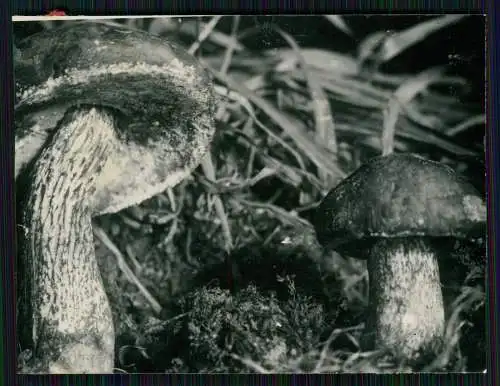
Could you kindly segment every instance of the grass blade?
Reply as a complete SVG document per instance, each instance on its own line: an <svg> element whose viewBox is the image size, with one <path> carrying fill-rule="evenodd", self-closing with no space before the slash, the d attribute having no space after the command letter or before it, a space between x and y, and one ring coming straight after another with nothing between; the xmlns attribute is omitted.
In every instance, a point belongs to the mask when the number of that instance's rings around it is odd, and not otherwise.
<svg viewBox="0 0 500 386"><path fill-rule="evenodd" d="M307 81L314 108L314 114L316 130L316 142L326 144L327 149L332 151L332 157L336 160L337 146L337 142L335 136L335 126L328 99L323 91L319 81L314 72L309 70L309 67L304 59L299 46L291 36L277 27L274 28L292 48L296 55ZM326 189L330 184L326 176L321 169L319 172L320 178L323 182Z"/></svg>
<svg viewBox="0 0 500 386"><path fill-rule="evenodd" d="M322 147L312 141L300 124L284 114L263 98L257 95L246 87L234 81L228 76L224 76L218 71L212 68L207 67L214 77L225 85L243 95L264 112L295 142L296 146L302 150L320 170L326 171L337 178L343 178L345 174L332 159L331 155Z"/></svg>
<svg viewBox="0 0 500 386"><path fill-rule="evenodd" d="M337 28L346 34L350 36L354 35L353 34L352 31L345 21L343 17L339 15L325 15L325 18L329 21Z"/></svg>
<svg viewBox="0 0 500 386"><path fill-rule="evenodd" d="M443 74L442 68L433 68L423 72L404 83L397 89L383 113L384 119L382 138L383 156L392 153L394 146L394 138L396 125L401 109L430 84L441 78Z"/></svg>
<svg viewBox="0 0 500 386"><path fill-rule="evenodd" d="M459 21L465 17L465 15L446 15L441 17L435 18L418 24L398 33L386 38L382 46L379 59L383 62L387 62L397 56L402 52L421 41L425 40L430 35L446 27Z"/></svg>

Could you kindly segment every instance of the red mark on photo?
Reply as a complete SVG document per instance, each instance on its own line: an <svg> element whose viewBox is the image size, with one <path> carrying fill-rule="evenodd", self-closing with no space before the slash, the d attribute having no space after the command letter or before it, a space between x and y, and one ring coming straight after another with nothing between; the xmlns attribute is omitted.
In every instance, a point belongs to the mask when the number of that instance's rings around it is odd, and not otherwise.
<svg viewBox="0 0 500 386"><path fill-rule="evenodd" d="M56 9L51 11L46 15L49 16L67 16L65 11Z"/></svg>

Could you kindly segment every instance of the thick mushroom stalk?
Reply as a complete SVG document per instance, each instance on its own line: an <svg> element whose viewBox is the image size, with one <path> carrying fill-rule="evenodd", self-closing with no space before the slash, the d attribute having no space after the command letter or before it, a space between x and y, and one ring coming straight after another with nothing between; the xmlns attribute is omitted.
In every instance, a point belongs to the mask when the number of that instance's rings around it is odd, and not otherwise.
<svg viewBox="0 0 500 386"><path fill-rule="evenodd" d="M486 209L484 202L475 188L447 166L409 154L393 154L388 156L375 158L355 171L328 194L316 210L314 225L320 243L342 254L368 260L368 270L370 286L369 314L364 342L366 349L390 349L398 358L411 364L417 364L438 352L442 343L445 321L445 315L439 265L441 260L444 246L451 245L445 240L454 239L472 240L485 239Z"/></svg>
<svg viewBox="0 0 500 386"><path fill-rule="evenodd" d="M443 299L440 282L438 257L434 249L424 240L419 238L378 239L369 250L368 259L368 269L370 273L369 289L371 301L368 330L373 332L366 338L368 347L391 347L398 358L404 358L412 363L419 360L422 353L436 352L440 349L445 325L445 317Z"/></svg>
<svg viewBox="0 0 500 386"><path fill-rule="evenodd" d="M44 150L33 166L31 184L28 190L22 221L25 231L21 252L24 259L24 291L21 295L25 301L29 299L31 306L24 309L22 320L32 333L36 360L28 372L67 373L106 373L112 371L114 354L114 331L111 311L95 258L91 220L91 197L95 194L97 178L111 148L114 127L112 117L95 109L85 110L81 109L67 114L56 133L51 145Z"/></svg>
<svg viewBox="0 0 500 386"><path fill-rule="evenodd" d="M15 62L16 86L16 178L22 181L19 248L19 308L18 327L21 347L33 349L33 361L22 371L41 373L111 373L114 365L114 333L111 311L96 262L90 216L113 212L138 203L178 183L198 165L208 148L214 133L214 102L211 80L193 57L178 47L146 33L110 23L74 22L63 27L34 35L19 44L20 53Z"/></svg>

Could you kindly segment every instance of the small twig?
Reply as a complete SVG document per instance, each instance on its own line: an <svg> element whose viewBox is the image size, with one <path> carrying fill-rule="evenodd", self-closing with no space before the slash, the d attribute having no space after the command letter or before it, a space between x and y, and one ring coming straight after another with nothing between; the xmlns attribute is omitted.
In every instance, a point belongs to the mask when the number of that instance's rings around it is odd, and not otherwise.
<svg viewBox="0 0 500 386"><path fill-rule="evenodd" d="M235 43L237 38L237 34L239 25L240 18L237 14L233 20L232 31L231 36L233 44L228 45L225 54L221 67L220 71L222 74L226 74L229 68L235 47ZM220 105L216 113L216 119L222 119L226 110L228 102L224 100Z"/></svg>
<svg viewBox="0 0 500 386"><path fill-rule="evenodd" d="M484 114L480 114L482 115L477 115L472 117L457 125L446 130L446 134L449 136L453 136L458 134L464 131L473 126L474 126L487 123L486 122L486 118Z"/></svg>
<svg viewBox="0 0 500 386"><path fill-rule="evenodd" d="M236 201L243 205L251 207L264 209L274 213L278 215L278 219L286 224L296 225L299 223L309 227L310 225L308 221L300 217L294 212L289 212L282 208L278 206L269 203L265 203L247 200L238 198Z"/></svg>
<svg viewBox="0 0 500 386"><path fill-rule="evenodd" d="M122 374L130 374L127 371L116 367L114 367L113 370L113 372L116 372Z"/></svg>
<svg viewBox="0 0 500 386"><path fill-rule="evenodd" d="M355 326L343 329L336 329L332 331L332 332L325 343L324 342L323 348L320 354L320 357L317 363L313 372L318 372L321 367L323 367L324 364L326 360L328 352L328 350L332 342L339 337L342 333L346 333L350 331L357 330L361 329L362 327L358 325L356 326Z"/></svg>
<svg viewBox="0 0 500 386"><path fill-rule="evenodd" d="M243 358L235 354L231 353L230 357L240 362L249 368L257 372L258 373L265 374L269 374L270 372L259 364L248 358Z"/></svg>
<svg viewBox="0 0 500 386"><path fill-rule="evenodd" d="M247 166L246 171L246 177L247 179L251 178L251 177L253 173L253 168L256 152L256 146L253 144L249 144L250 154L249 154ZM242 129L242 132L250 136L250 132L252 128L253 124L253 120L252 117L248 117Z"/></svg>
<svg viewBox="0 0 500 386"><path fill-rule="evenodd" d="M185 251L186 261L189 265L194 266L196 266L196 262L193 259L191 252L192 236L192 232L191 228L188 228L186 234L186 238Z"/></svg>
<svg viewBox="0 0 500 386"><path fill-rule="evenodd" d="M227 71L230 65L234 50L235 50L235 44L237 41L237 37L240 19L240 15L236 15L233 19L233 22L231 34L232 42L234 44L229 44L225 53L222 66L220 71L224 74L228 72Z"/></svg>
<svg viewBox="0 0 500 386"><path fill-rule="evenodd" d="M170 187L166 189L166 193L168 197L172 211L175 212L176 212L177 208L175 197L173 191L174 190Z"/></svg>
<svg viewBox="0 0 500 386"><path fill-rule="evenodd" d="M215 16L211 19L209 23L206 24L204 28L198 36L197 40L192 44L188 51L193 56L203 42L210 34L220 20L223 16L219 15L220 16Z"/></svg>
<svg viewBox="0 0 500 386"><path fill-rule="evenodd" d="M142 270L142 267L137 260L133 251L130 245L125 246L126 252L130 260L131 260L135 267L136 272L137 272L140 274Z"/></svg>
<svg viewBox="0 0 500 386"><path fill-rule="evenodd" d="M150 304L156 314L161 314L162 308L158 301L154 298L152 294L147 290L127 264L123 256L119 250L115 245L109 238L105 232L98 226L93 226L94 235L111 251L116 258L119 267L125 275L132 283L136 285L139 290Z"/></svg>
<svg viewBox="0 0 500 386"><path fill-rule="evenodd" d="M162 243L165 247L166 246L173 240L178 229L178 220L176 217L172 222L171 226L168 233L162 241Z"/></svg>
<svg viewBox="0 0 500 386"><path fill-rule="evenodd" d="M213 197L215 209L218 216L220 220L224 235L226 243L225 247L228 252L232 249L233 245L233 239L232 237L228 219L222 201L218 195L214 195ZM215 173L210 153L209 152L202 162L202 168L206 177L209 181L213 182L215 178Z"/></svg>

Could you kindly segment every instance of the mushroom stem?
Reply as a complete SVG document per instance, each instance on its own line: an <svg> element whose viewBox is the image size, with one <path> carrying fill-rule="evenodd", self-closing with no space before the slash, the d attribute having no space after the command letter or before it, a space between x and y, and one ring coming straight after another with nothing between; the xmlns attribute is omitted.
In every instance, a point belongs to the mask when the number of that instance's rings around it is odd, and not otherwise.
<svg viewBox="0 0 500 386"><path fill-rule="evenodd" d="M391 350L398 357L409 363L418 361L429 355L433 355L440 348L444 331L445 318L438 263L435 250L421 237L413 238L383 238L377 239L371 248L368 263L370 287L370 316L367 326L367 342L370 348L383 348Z"/></svg>
<svg viewBox="0 0 500 386"><path fill-rule="evenodd" d="M23 277L22 298L23 322L29 323L30 342L34 348L34 362L28 372L57 373L111 373L114 363L114 330L110 306L103 286L95 256L91 223L92 201L99 172L106 162L108 153L113 145L113 121L106 113L92 109L81 108L76 111L68 112L55 133L51 145L44 150L33 166L31 177L32 183L28 191L22 217L25 233L20 252L22 266L27 271Z"/></svg>

